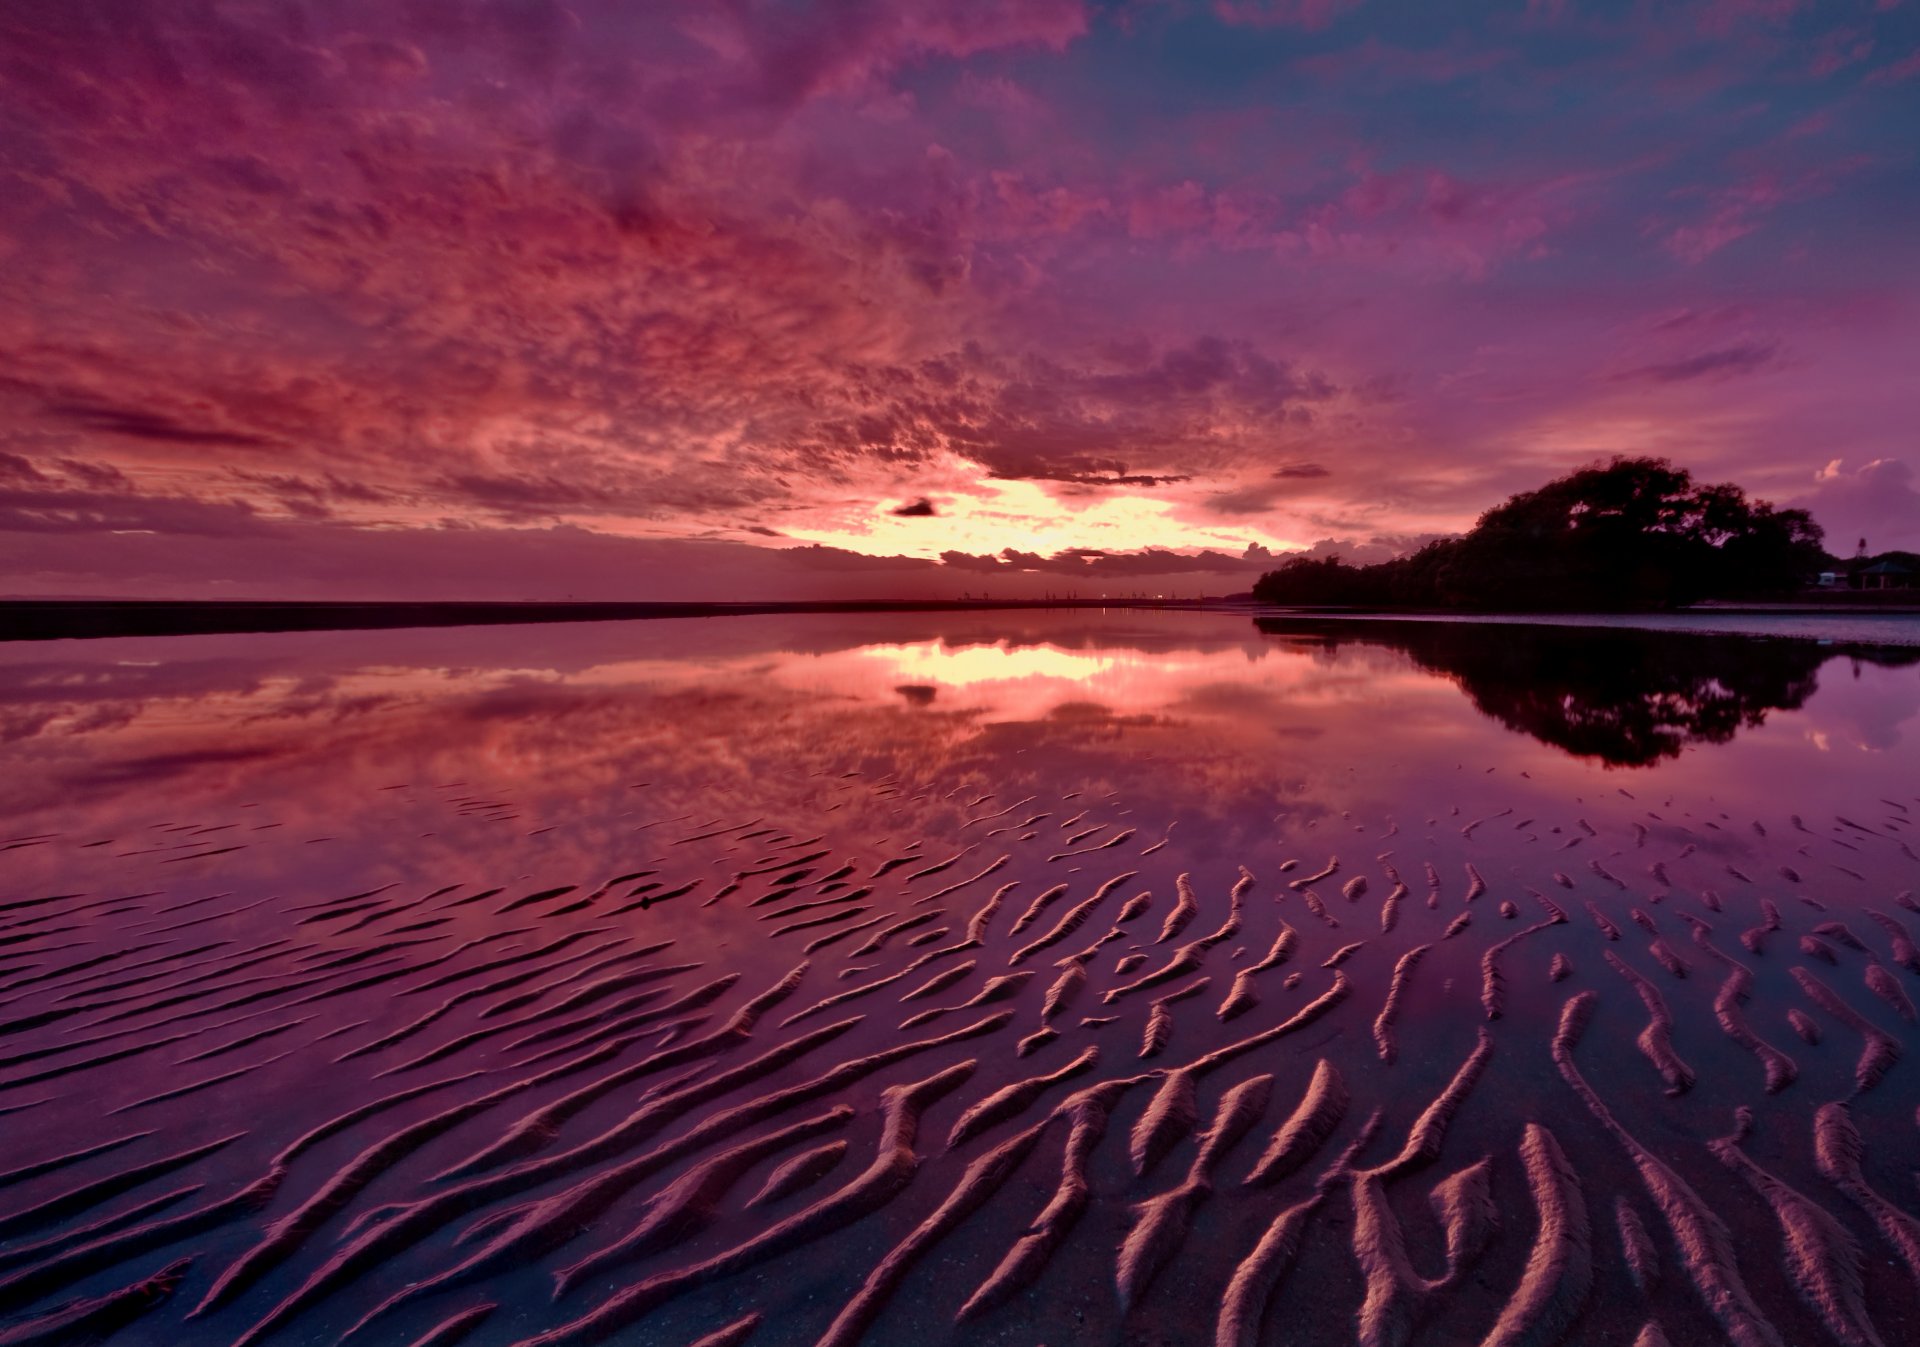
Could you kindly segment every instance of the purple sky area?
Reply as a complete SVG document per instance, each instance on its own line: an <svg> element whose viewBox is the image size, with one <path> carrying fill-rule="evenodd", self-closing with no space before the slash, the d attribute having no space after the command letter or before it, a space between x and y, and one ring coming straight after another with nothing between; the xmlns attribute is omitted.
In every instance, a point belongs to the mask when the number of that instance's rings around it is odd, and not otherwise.
<svg viewBox="0 0 1920 1347"><path fill-rule="evenodd" d="M1834 549L1920 547L1920 0L1433 4L1418 0L920 0L898 3L395 0L0 4L0 593L258 597L691 598L1238 590L1284 549L1316 547L1370 560L1453 530L1508 494L1600 456L1650 453L1816 514Z"/></svg>

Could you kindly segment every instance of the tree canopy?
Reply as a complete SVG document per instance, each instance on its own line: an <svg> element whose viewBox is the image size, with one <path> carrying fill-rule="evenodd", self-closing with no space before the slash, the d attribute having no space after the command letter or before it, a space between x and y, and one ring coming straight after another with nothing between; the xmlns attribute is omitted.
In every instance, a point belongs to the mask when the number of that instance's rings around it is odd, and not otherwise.
<svg viewBox="0 0 1920 1347"><path fill-rule="evenodd" d="M1513 497L1483 514L1467 534L1430 543L1409 556L1358 568L1335 557L1290 559L1255 583L1254 598L1275 604L1546 611L1662 608L1713 598L1762 597L1800 589L1825 562L1822 531L1807 512L1749 499L1736 484L1695 485L1690 474L1662 459L1617 457L1605 464L1590 466Z"/></svg>

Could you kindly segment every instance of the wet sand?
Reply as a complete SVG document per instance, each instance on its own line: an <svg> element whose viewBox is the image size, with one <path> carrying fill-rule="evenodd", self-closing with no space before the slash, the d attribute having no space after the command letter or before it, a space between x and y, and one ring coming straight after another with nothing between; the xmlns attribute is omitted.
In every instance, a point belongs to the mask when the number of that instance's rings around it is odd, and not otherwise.
<svg viewBox="0 0 1920 1347"><path fill-rule="evenodd" d="M750 723L687 722L591 788L620 802L616 825L572 838L564 791L539 802L495 747L465 763L491 779L358 775L328 837L290 795L251 809L215 794L121 798L108 834L52 804L5 844L18 863L0 890L0 1342L661 1344L1671 1342L1899 1344L1920 1339L1920 1079L1908 1057L1920 987L1920 786L1783 780L1736 811L1676 773L1558 775L1543 751L1410 775L1388 796L1333 785L1321 808L1208 818L1167 808L1195 787L1151 778L1235 752L1184 729L1109 754L1028 733L970 758L883 752L828 698L774 745ZM1360 730L1312 750L1333 762L1368 745ZM1406 734L1486 748L1433 724Z"/></svg>

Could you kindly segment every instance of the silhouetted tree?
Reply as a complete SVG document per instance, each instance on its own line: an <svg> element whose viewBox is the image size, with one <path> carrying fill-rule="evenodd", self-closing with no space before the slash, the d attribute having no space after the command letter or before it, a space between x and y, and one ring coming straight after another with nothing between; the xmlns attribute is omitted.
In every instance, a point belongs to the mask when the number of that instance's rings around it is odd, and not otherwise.
<svg viewBox="0 0 1920 1347"><path fill-rule="evenodd" d="M1710 597L1751 597L1797 590L1824 562L1821 530L1806 512L1751 500L1734 484L1696 486L1687 472L1657 458L1614 458L1513 497L1482 515L1468 535L1432 542L1410 556L1356 569L1337 558L1291 558L1254 585L1255 599L1278 604L1565 610L1667 607Z"/></svg>

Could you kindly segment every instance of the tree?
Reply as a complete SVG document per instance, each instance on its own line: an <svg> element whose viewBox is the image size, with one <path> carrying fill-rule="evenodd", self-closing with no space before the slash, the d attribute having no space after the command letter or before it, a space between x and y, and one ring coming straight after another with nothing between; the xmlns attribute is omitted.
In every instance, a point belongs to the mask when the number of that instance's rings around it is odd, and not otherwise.
<svg viewBox="0 0 1920 1347"><path fill-rule="evenodd" d="M1409 556L1358 569L1338 560L1293 558L1255 584L1255 597L1271 603L1538 610L1654 608L1685 604L1709 597L1750 597L1796 590L1823 564L1822 531L1807 513L1751 500L1734 484L1695 486L1689 473L1661 459L1617 457L1512 497L1483 514L1468 534L1431 543Z"/></svg>

